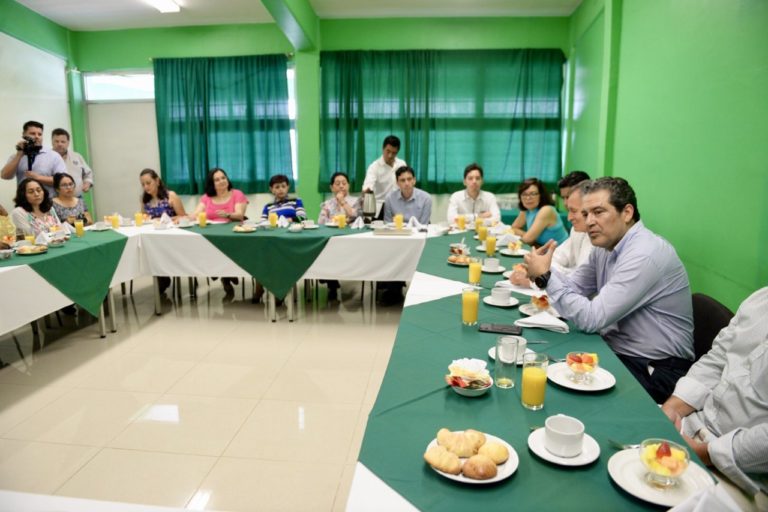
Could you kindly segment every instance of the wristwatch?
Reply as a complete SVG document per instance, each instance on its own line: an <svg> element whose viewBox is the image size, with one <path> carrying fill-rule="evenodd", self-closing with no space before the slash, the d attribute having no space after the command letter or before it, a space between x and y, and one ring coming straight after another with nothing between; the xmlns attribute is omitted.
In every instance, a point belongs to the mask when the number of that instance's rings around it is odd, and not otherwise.
<svg viewBox="0 0 768 512"><path fill-rule="evenodd" d="M547 271L547 272L538 276L534 279L534 282L537 287L541 289L545 289L546 288L551 275L551 271Z"/></svg>

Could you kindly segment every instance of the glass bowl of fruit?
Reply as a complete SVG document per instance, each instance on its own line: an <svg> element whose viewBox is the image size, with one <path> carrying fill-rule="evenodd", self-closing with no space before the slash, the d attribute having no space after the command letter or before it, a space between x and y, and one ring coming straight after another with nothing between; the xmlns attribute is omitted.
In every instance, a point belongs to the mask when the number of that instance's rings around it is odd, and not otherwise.
<svg viewBox="0 0 768 512"><path fill-rule="evenodd" d="M592 381L592 374L597 370L599 363L599 358L596 353L580 352L569 352L566 357L566 363L571 371L570 379L575 382L587 384Z"/></svg>
<svg viewBox="0 0 768 512"><path fill-rule="evenodd" d="M648 471L645 476L645 481L654 487L665 489L677 485L678 478L683 474L689 465L690 457L686 448L674 442L662 439L652 438L642 442L640 449L640 459Z"/></svg>

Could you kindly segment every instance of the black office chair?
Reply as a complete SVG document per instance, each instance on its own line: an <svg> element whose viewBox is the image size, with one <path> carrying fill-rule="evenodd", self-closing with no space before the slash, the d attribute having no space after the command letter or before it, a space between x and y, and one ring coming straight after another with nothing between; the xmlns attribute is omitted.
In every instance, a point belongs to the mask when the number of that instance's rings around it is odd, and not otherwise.
<svg viewBox="0 0 768 512"><path fill-rule="evenodd" d="M711 297L707 295L695 292L692 296L693 307L695 360L697 360L711 349L713 341L720 331L729 324L734 315L727 307Z"/></svg>

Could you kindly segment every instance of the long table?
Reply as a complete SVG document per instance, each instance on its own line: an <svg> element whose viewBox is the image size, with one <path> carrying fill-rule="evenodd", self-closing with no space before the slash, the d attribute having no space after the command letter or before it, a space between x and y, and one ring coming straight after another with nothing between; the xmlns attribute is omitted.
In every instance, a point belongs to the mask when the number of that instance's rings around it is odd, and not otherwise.
<svg viewBox="0 0 768 512"><path fill-rule="evenodd" d="M447 266L448 244L461 236L428 240L411 287L417 297L407 299L391 358L377 400L370 414L348 502L347 509L355 511L390 510L572 510L643 510L653 507L629 495L613 483L605 466L613 452L607 438L634 443L653 436L682 441L671 423L598 335L586 335L573 327L568 335L537 329L525 329L523 336L530 340L543 340L548 343L528 346L537 351L544 351L555 358L563 358L571 349L599 353L601 365L618 379L614 388L596 393L582 393L548 383L544 409L531 412L520 405L519 386L509 391L495 388L481 398L466 398L455 394L442 380L451 361L465 356L488 360L487 350L495 344L495 334L480 333L476 327L462 326L460 318L462 280L466 280L467 269ZM421 457L439 429L445 427L451 430L477 429L502 438L512 445L521 459L518 469L509 479L490 486L458 484L435 473ZM586 432L599 442L601 452L597 461L582 467L562 467L544 461L530 451L526 442L533 426L542 426L548 416L560 413L576 417L585 424ZM480 303L479 322L511 323L521 316L518 310L497 308ZM500 276L483 274L481 285L485 297ZM502 257L502 264L508 268L520 259ZM524 303L529 297L517 296Z"/></svg>

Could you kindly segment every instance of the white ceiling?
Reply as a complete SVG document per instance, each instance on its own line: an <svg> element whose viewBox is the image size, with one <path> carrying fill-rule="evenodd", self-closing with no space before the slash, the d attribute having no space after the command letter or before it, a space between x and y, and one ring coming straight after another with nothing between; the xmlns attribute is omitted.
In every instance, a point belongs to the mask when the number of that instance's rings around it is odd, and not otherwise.
<svg viewBox="0 0 768 512"><path fill-rule="evenodd" d="M274 20L259 0L176 0L182 7L181 13L161 14L143 0L17 0L20 4L69 29L87 31L153 27L252 23L268 23ZM583 0L308 0L319 17L324 19L402 17L487 17L510 16L569 16Z"/></svg>

